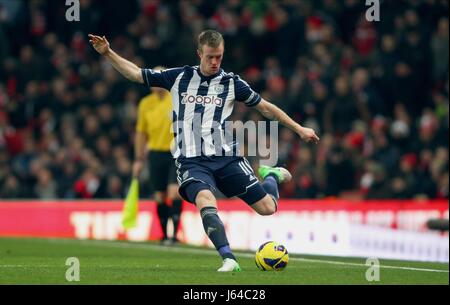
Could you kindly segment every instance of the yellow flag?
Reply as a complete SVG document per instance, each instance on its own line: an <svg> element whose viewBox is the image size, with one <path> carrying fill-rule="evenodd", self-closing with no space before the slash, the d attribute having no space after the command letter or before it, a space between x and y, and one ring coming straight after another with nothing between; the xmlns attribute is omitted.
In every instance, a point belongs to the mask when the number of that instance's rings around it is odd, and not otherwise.
<svg viewBox="0 0 450 305"><path fill-rule="evenodd" d="M134 228L136 225L138 211L139 189L139 183L137 178L133 178L124 203L122 214L122 224L125 229Z"/></svg>

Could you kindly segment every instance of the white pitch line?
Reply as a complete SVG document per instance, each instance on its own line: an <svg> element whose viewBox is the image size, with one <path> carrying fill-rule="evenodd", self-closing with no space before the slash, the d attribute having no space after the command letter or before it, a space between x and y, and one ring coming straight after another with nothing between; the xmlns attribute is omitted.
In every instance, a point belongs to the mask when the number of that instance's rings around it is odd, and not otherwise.
<svg viewBox="0 0 450 305"><path fill-rule="evenodd" d="M62 268L61 266L57 265L0 265L0 268ZM122 265L98 265L99 267L104 268L120 268L124 266ZM131 266L126 266L129 267Z"/></svg>
<svg viewBox="0 0 450 305"><path fill-rule="evenodd" d="M199 254L217 255L217 251L210 249L192 249L183 247L171 246L148 245L144 244L137 244L122 242L99 241L85 240L79 240L80 244L93 245L105 247L123 248L151 249L160 251ZM338 261L314 259L291 257L288 259L295 261L300 261L313 263L326 264L350 266L363 267L368 267L367 265L363 264ZM380 265L380 268L427 272L449 273L449 270L432 269L397 266L385 265ZM240 256L251 258L255 256L252 254L235 251ZM62 240L54 239L53 241L61 242ZM64 240L65 241L72 242L72 240Z"/></svg>
<svg viewBox="0 0 450 305"><path fill-rule="evenodd" d="M368 265L355 263L343 262L338 261L322 260L309 259L301 258L292 258L292 259L300 261L315 263L333 264L336 265L358 266L370 267ZM384 265L380 265L380 268L391 269L408 270L415 271L432 272L445 273L449 273L449 270L432 269L420 268L409 267L397 266Z"/></svg>
<svg viewBox="0 0 450 305"><path fill-rule="evenodd" d="M0 268L22 268L26 266L23 265L0 265Z"/></svg>
<svg viewBox="0 0 450 305"><path fill-rule="evenodd" d="M0 268L46 268L53 267L57 267L59 266L45 265L0 265Z"/></svg>

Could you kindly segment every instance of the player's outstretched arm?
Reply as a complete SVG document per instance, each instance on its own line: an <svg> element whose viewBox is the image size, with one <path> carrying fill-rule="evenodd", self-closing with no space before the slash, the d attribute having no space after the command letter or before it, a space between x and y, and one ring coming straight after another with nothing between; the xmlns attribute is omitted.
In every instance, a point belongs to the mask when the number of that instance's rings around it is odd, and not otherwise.
<svg viewBox="0 0 450 305"><path fill-rule="evenodd" d="M108 41L105 36L102 37L90 34L89 35L89 41L97 52L105 57L113 66L120 73L129 80L143 84L144 82L140 68L133 63L123 58L111 49Z"/></svg>
<svg viewBox="0 0 450 305"><path fill-rule="evenodd" d="M320 140L313 129L302 126L293 120L283 111L275 105L261 98L261 102L257 105L255 107L262 115L271 120L276 120L285 126L289 128L298 134L303 140L307 142L311 142L317 144Z"/></svg>

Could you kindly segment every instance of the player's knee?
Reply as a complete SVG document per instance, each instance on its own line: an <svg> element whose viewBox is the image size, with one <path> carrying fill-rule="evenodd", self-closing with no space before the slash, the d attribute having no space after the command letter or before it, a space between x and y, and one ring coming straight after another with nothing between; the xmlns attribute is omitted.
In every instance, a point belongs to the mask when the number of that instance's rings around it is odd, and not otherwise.
<svg viewBox="0 0 450 305"><path fill-rule="evenodd" d="M261 214L267 216L274 214L276 212L276 208L274 204L272 203L270 203L266 205L264 209L264 214Z"/></svg>
<svg viewBox="0 0 450 305"><path fill-rule="evenodd" d="M258 207L259 208L255 209L257 213L263 216L267 216L271 215L275 213L277 209L276 205L273 200L269 197L265 197L258 203Z"/></svg>
<svg viewBox="0 0 450 305"><path fill-rule="evenodd" d="M210 204L215 203L215 198L211 191L209 190L202 190L200 191L199 191L196 197L196 199L195 201L197 205Z"/></svg>

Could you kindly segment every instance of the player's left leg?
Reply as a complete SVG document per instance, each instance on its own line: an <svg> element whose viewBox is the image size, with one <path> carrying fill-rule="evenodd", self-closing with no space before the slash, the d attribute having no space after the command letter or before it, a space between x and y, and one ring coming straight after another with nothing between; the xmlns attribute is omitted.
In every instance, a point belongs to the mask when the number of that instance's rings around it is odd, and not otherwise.
<svg viewBox="0 0 450 305"><path fill-rule="evenodd" d="M293 178L287 169L280 167L275 167L261 166L259 169L259 174L262 179L261 186L267 193L263 198L250 205L256 212L262 215L270 215L276 212L278 205L279 195L278 188L278 184L289 181ZM256 191L252 189L247 196L251 196L251 193Z"/></svg>

